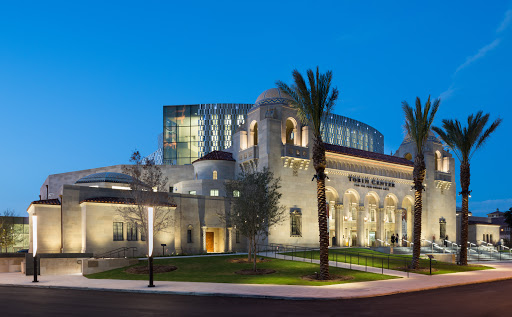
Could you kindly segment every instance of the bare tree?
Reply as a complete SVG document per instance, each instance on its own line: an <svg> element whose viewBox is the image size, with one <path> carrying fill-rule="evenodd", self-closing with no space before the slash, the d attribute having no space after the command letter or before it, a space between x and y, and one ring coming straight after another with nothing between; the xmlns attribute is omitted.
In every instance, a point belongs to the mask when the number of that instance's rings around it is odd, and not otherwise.
<svg viewBox="0 0 512 317"><path fill-rule="evenodd" d="M14 210L7 209L0 215L0 250L12 248L18 243L22 240L23 229L21 226L21 229L14 224L14 219L15 215Z"/></svg>
<svg viewBox="0 0 512 317"><path fill-rule="evenodd" d="M131 165L125 165L122 169L123 173L132 177L131 190L127 192L127 203L117 208L118 213L126 222L137 226L143 236L147 238L147 221L148 207L154 207L154 224L153 228L154 234L165 231L171 227L173 223L173 215L171 207L174 206L172 199L169 194L165 192L168 179L164 175L159 166L155 165L153 160L149 160L143 159L138 151L134 151L130 159Z"/></svg>
<svg viewBox="0 0 512 317"><path fill-rule="evenodd" d="M269 228L284 221L285 207L278 204L282 195L278 190L281 188L280 183L280 178L275 178L272 172L268 168L264 168L261 172L242 172L237 180L228 182L225 186L227 195L231 200L231 207L226 215L220 215L221 219L227 224L231 225L249 240L249 262L252 254L253 266L253 270L256 270L257 247L259 243L263 241L267 238Z"/></svg>

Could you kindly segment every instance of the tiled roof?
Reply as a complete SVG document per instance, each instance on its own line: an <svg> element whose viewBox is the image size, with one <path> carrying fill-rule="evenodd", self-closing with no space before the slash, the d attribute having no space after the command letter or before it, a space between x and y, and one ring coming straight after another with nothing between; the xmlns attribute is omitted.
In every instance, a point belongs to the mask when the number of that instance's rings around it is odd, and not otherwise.
<svg viewBox="0 0 512 317"><path fill-rule="evenodd" d="M403 165L409 166L413 166L414 164L413 162L403 158L395 156L387 155L379 153L367 151L336 145L325 143L326 152L329 152L341 154L357 157L386 162Z"/></svg>
<svg viewBox="0 0 512 317"><path fill-rule="evenodd" d="M193 163L200 161L207 160L218 160L235 161L235 160L230 152L218 151L213 151L196 160Z"/></svg>
<svg viewBox="0 0 512 317"><path fill-rule="evenodd" d="M136 204L134 200L130 198L114 197L96 197L94 198L90 198L80 201L80 204L86 202L104 203L117 204L123 204L134 205ZM154 204L158 206L171 207L176 207L177 205L173 203L163 202L158 203Z"/></svg>
<svg viewBox="0 0 512 317"><path fill-rule="evenodd" d="M53 205L59 205L61 204L59 199L48 199L46 200L42 200L34 201L30 204L36 204Z"/></svg>

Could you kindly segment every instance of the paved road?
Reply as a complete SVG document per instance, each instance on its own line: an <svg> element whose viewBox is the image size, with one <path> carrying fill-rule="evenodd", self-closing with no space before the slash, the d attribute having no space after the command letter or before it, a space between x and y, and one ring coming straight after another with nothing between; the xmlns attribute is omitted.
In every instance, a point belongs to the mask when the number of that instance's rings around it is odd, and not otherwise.
<svg viewBox="0 0 512 317"><path fill-rule="evenodd" d="M395 317L410 316L503 316L512 312L512 301L509 296L512 292L512 280L455 287L419 292L378 297L373 298L329 301L307 301L275 300L223 297L206 297L90 291L13 287L0 287L0 316L86 316L90 317L109 316L260 316L268 317L273 316L391 316Z"/></svg>

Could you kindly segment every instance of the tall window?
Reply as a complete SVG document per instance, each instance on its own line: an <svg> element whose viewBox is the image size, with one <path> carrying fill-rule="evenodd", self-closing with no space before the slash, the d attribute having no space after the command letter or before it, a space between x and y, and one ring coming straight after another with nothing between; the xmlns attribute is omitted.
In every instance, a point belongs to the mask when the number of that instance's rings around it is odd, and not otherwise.
<svg viewBox="0 0 512 317"><path fill-rule="evenodd" d="M127 223L127 240L130 241L137 241L137 224L133 223Z"/></svg>
<svg viewBox="0 0 512 317"><path fill-rule="evenodd" d="M290 212L290 221L291 229L290 236L295 237L300 237L302 236L301 227L301 212L297 210Z"/></svg>
<svg viewBox="0 0 512 317"><path fill-rule="evenodd" d="M192 243L192 229L188 229L187 232L187 243Z"/></svg>
<svg viewBox="0 0 512 317"><path fill-rule="evenodd" d="M114 222L113 225L113 241L122 241L124 240L123 235L123 222Z"/></svg>
<svg viewBox="0 0 512 317"><path fill-rule="evenodd" d="M213 171L213 180L217 180L217 171L215 171L217 170Z"/></svg>
<svg viewBox="0 0 512 317"><path fill-rule="evenodd" d="M238 230L236 230L235 235L235 239L236 243L240 243L240 231Z"/></svg>
<svg viewBox="0 0 512 317"><path fill-rule="evenodd" d="M219 190L217 189L211 189L210 192L210 196L219 196Z"/></svg>

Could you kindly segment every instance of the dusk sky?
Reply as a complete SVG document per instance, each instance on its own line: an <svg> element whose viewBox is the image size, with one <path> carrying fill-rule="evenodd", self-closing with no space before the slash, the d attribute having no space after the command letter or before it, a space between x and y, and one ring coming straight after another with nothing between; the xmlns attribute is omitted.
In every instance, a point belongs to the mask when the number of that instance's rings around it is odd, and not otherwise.
<svg viewBox="0 0 512 317"><path fill-rule="evenodd" d="M472 158L470 209L477 215L512 207L512 192L507 189L512 177L510 165L512 121L510 90L512 82L512 1L498 1L263 1L244 2L93 1L5 1L0 4L0 144L1 153L0 212L9 208L24 216L31 201L38 199L39 188L49 174L127 163L131 152L137 148L145 156L157 149L157 136L162 130L162 105L209 103L253 103L261 92L275 86L276 79L291 83L291 72L295 68L302 72L319 65L321 71L332 70L340 95L334 112L369 124L384 134L386 155L396 150L404 138L401 103L404 99L412 105L417 95L424 102L429 95L442 98L436 125L444 118L466 119L469 114L482 110L491 113L492 120L499 116L505 120L486 145ZM457 173L457 192L460 187Z"/></svg>

